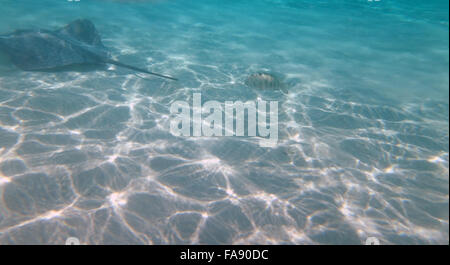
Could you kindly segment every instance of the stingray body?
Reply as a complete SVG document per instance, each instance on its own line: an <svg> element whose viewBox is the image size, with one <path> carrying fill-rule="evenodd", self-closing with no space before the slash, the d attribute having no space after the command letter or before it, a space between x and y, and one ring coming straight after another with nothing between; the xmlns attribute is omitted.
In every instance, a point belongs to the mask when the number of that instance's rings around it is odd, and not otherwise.
<svg viewBox="0 0 450 265"><path fill-rule="evenodd" d="M91 21L84 19L80 19L72 22L66 26L55 31L47 30L19 30L7 35L0 35L0 50L5 52L9 57L12 63L22 70L29 71L45 71L74 65L93 64L112 64L134 70L140 72L174 80L177 80L171 77L151 72L113 60L109 52L102 42L99 34L94 25Z"/></svg>
<svg viewBox="0 0 450 265"><path fill-rule="evenodd" d="M286 93L287 91L287 86L284 82L282 78L274 74L270 73L263 72L260 72L252 74L245 80L245 84L249 87L262 90L281 90L281 91Z"/></svg>

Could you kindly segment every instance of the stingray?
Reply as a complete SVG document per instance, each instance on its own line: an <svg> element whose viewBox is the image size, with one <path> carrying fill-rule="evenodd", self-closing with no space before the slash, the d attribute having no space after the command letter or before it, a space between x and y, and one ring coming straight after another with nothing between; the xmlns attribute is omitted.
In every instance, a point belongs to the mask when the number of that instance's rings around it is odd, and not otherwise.
<svg viewBox="0 0 450 265"><path fill-rule="evenodd" d="M249 87L261 90L279 90L283 92L284 93L288 93L287 89L288 85L286 84L281 76L272 73L264 72L259 72L249 75L245 81L245 84Z"/></svg>
<svg viewBox="0 0 450 265"><path fill-rule="evenodd" d="M4 35L0 35L0 50L7 54L11 62L19 68L25 71L49 71L77 65L87 65L110 64L130 69L139 72L173 80L177 80L176 78L152 72L133 66L122 63L112 58L109 51L102 43L100 36L93 23L86 19L78 19L61 28L54 31L41 29L39 30L17 30L10 34Z"/></svg>

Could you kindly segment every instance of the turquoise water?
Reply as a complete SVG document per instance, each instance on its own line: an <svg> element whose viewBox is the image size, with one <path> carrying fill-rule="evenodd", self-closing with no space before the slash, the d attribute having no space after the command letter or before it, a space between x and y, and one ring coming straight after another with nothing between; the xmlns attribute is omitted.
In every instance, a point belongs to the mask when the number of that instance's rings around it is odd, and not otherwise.
<svg viewBox="0 0 450 265"><path fill-rule="evenodd" d="M4 56L0 57L0 244L63 244L68 237L76 237L86 244L363 244L368 237L376 237L384 244L449 244L449 238L449 134L449 7L447 1L363 1L263 0L129 1L83 0L76 2L61 0L0 0L0 35L19 29L55 29L79 18L86 18L94 23L115 59L156 72L178 77L178 82L138 75L129 70L107 65L106 69L80 69L76 71L26 72L16 69ZM171 103L177 100L191 100L194 93L202 93L203 100L277 100L279 104L279 142L274 148L261 147L253 137L177 137L169 131ZM287 93L249 88L244 83L247 76L258 71L269 71L283 75L289 86Z"/></svg>

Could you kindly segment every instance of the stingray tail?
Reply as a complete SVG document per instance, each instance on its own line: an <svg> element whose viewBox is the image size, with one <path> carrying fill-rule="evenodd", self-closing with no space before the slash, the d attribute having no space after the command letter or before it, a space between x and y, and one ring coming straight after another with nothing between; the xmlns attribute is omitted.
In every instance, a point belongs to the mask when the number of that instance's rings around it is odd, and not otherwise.
<svg viewBox="0 0 450 265"><path fill-rule="evenodd" d="M115 65L133 70L144 73L157 76L160 77L176 81L178 81L178 79L176 78L160 74L151 72L144 69L132 66L113 60L110 60L106 63L109 63Z"/></svg>

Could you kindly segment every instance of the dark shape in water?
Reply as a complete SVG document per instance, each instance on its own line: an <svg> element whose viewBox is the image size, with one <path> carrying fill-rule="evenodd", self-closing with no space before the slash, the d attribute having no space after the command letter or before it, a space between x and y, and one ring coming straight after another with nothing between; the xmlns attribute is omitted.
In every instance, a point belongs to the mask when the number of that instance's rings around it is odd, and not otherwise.
<svg viewBox="0 0 450 265"><path fill-rule="evenodd" d="M245 84L250 87L253 88L264 90L280 90L285 93L287 93L287 89L286 85L283 81L282 78L274 74L262 72L252 74L245 80Z"/></svg>
<svg viewBox="0 0 450 265"><path fill-rule="evenodd" d="M7 35L0 35L0 50L5 52L9 56L11 61L19 68L26 71L46 71L69 66L91 64L111 64L141 72L173 80L178 80L175 78L151 72L143 69L128 65L112 59L109 52L102 42L100 36L93 23L86 19L79 19L70 23L66 26L55 31L45 30L19 30Z"/></svg>

